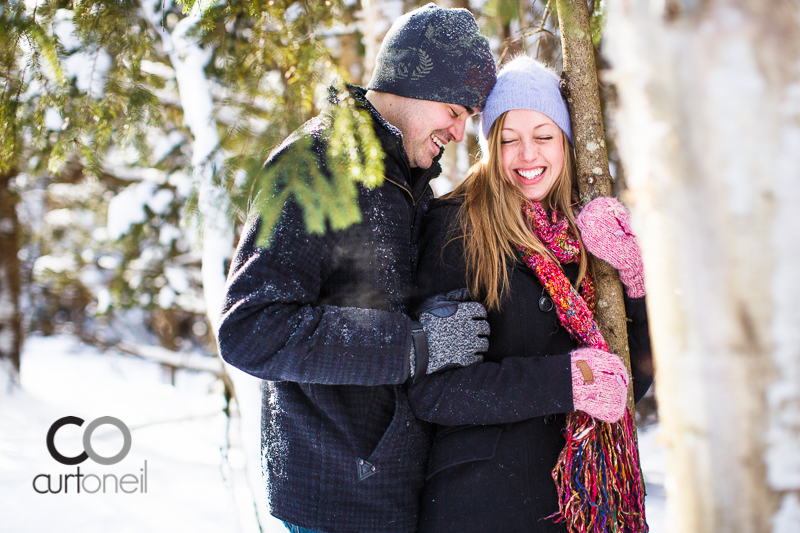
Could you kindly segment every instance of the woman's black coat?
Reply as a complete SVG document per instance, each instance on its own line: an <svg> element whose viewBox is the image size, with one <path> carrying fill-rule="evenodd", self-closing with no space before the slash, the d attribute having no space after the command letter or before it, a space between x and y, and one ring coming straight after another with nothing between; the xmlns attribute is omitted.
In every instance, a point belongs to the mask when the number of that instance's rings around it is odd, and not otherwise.
<svg viewBox="0 0 800 533"><path fill-rule="evenodd" d="M420 511L420 533L431 532L566 532L566 527L545 518L558 510L557 495L551 472L564 445L565 413L574 411L569 353L579 345L560 324L554 307L534 272L519 261L510 271L510 291L499 310L487 314L491 330L489 351L483 363L430 375L410 387L410 400L416 417L437 424ZM420 298L467 286L461 235L453 226L459 204L452 200L435 200L425 218L417 277ZM635 400L642 398L652 382L650 343L644 298L626 300ZM565 272L574 283L577 273L577 264L565 265Z"/></svg>

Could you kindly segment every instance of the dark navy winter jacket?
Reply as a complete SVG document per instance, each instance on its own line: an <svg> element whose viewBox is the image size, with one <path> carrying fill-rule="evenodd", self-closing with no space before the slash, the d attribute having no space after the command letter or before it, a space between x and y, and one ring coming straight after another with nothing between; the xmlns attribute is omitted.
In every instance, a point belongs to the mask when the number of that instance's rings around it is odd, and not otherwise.
<svg viewBox="0 0 800 533"><path fill-rule="evenodd" d="M579 346L561 324L551 300L534 272L519 261L509 269L509 291L499 310L489 311L487 318L491 328L488 351L483 363L429 375L410 388L409 397L416 416L435 424L435 433L421 505L419 533L474 533L499 532L568 533L565 525L545 518L558 511L557 491L551 473L566 442L562 434L566 421L565 414L573 411L570 352ZM418 271L420 298L467 286L462 235L455 224L459 205L458 200L434 200L425 218ZM626 308L635 400L639 400L652 384L653 370L645 298L625 299ZM564 265L565 274L574 282L578 275L577 263Z"/></svg>
<svg viewBox="0 0 800 533"><path fill-rule="evenodd" d="M259 224L257 217L245 228L228 277L227 293L218 338L222 357L231 364L266 381L264 393L262 437L268 477L269 499L272 515L296 525L329 533L410 532L416 528L419 495L424 479L429 443L428 426L413 417L403 384L409 375L410 321L406 315L417 258L421 221L433 194L427 183L441 171L437 161L428 170L410 169L399 131L384 121L364 97L364 90L352 87L353 95L372 114L374 127L385 152L385 181L380 187L358 191L363 222L346 229L313 236L306 233L301 210L293 200L286 203L268 249L255 247ZM320 117L309 122L269 159L292 157L299 138L311 137L320 167L324 172L326 121ZM308 173L303 167L292 171Z"/></svg>

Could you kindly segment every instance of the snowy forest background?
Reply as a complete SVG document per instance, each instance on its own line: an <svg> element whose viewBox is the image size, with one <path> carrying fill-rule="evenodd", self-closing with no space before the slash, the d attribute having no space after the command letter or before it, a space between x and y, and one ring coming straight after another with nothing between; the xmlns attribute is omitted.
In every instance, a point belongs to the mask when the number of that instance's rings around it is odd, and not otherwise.
<svg viewBox="0 0 800 533"><path fill-rule="evenodd" d="M406 0L188 0L177 5L170 0L9 0L0 7L0 510L10 531L43 531L62 524L83 531L279 531L265 509L259 476L258 383L217 359L213 333L228 263L254 189L304 194L303 183L281 182L259 171L268 152L305 120L317 114L334 79L366 85L381 39L395 17L425 3ZM653 532L800 532L800 281L797 277L800 242L795 206L800 187L800 6L789 0L591 0L590 9L606 120L607 142L616 191L629 207L643 248L657 368L658 412L652 395L638 410L643 467L649 483L648 512ZM60 472L43 444L48 426L63 415L91 419L110 414L124 420L133 430L132 470L148 459L152 490L137 503L128 495L37 495L29 484L38 472ZM553 0L439 0L441 6L470 8L500 61L523 51L561 69L560 33ZM336 186L325 194L305 194L310 229L348 224L357 217L348 201L354 179L369 182L377 167L369 136L344 139ZM440 195L459 181L478 151L475 133L468 130L467 140L445 151L443 176L433 184ZM58 447L78 451L81 438L64 430ZM111 430L95 438L113 454L120 437ZM347 130L355 130L359 116L341 115ZM267 220L275 206L263 205Z"/></svg>

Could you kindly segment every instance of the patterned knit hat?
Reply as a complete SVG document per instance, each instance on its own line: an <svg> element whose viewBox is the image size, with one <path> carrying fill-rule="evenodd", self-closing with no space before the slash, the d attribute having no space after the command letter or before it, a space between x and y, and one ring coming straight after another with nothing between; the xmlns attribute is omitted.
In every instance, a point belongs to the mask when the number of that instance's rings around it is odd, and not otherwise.
<svg viewBox="0 0 800 533"><path fill-rule="evenodd" d="M405 97L456 104L482 109L496 79L496 67L487 39L481 34L473 16L468 10L459 8L444 9L430 3L398 18L387 33L376 59L376 66L368 89L389 93Z"/></svg>
<svg viewBox="0 0 800 533"><path fill-rule="evenodd" d="M560 80L556 73L539 62L527 56L520 56L509 62L501 69L494 87L481 114L481 125L482 141L488 138L490 128L502 113L516 109L525 109L538 111L553 120L567 136L572 144L572 136L569 112L560 92L559 86Z"/></svg>

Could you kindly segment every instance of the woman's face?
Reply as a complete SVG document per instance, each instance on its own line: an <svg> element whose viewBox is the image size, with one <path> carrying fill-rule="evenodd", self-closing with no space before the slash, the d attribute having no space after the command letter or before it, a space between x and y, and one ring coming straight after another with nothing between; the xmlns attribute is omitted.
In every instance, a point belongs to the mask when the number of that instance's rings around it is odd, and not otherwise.
<svg viewBox="0 0 800 533"><path fill-rule="evenodd" d="M562 171L564 160L562 133L559 127L549 118L538 111L521 109L507 111L501 133L501 163L506 178L517 183L529 200L536 202L542 201L553 187Z"/></svg>

